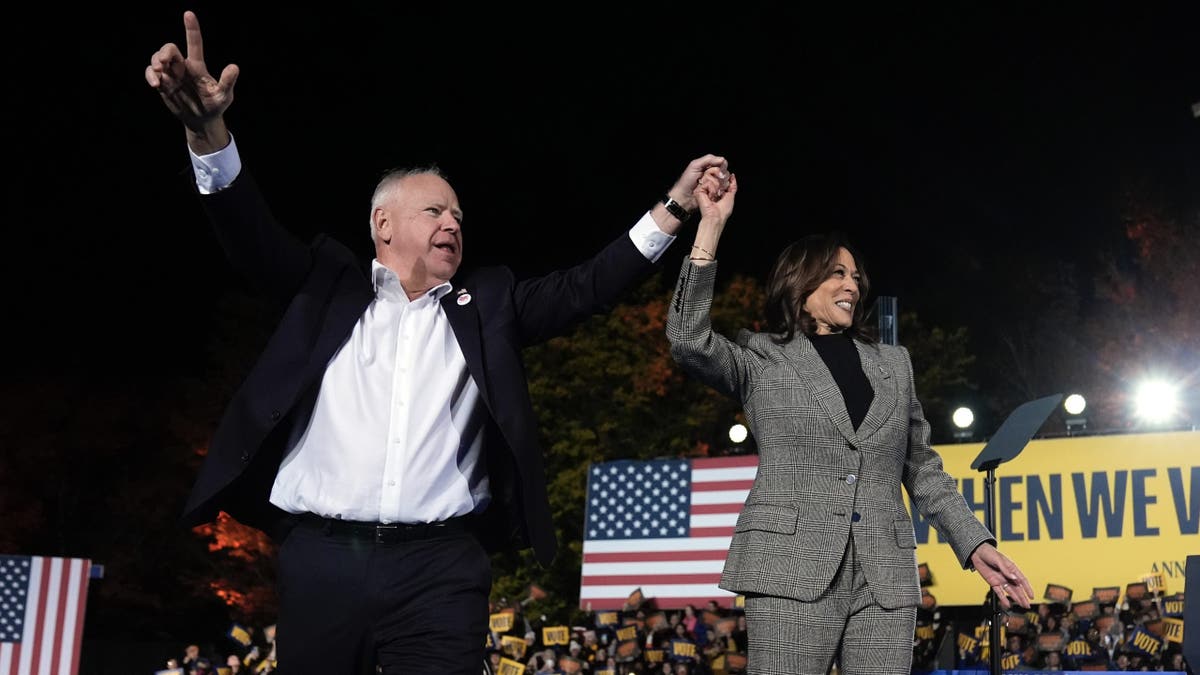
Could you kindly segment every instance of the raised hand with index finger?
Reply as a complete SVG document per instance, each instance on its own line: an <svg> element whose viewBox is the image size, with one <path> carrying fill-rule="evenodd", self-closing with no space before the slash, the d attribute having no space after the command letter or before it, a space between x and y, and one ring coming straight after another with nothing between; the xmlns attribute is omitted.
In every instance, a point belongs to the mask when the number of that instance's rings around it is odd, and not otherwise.
<svg viewBox="0 0 1200 675"><path fill-rule="evenodd" d="M202 34L197 16L188 10L183 16L186 40L186 54L181 53L176 43L167 43L151 56L150 63L144 71L147 84L158 91L165 105L185 126L189 133L189 144L199 153L219 149L229 140L224 126L223 115L233 101L235 84L240 71L235 64L229 64L222 70L219 81L212 77L205 64Z"/></svg>

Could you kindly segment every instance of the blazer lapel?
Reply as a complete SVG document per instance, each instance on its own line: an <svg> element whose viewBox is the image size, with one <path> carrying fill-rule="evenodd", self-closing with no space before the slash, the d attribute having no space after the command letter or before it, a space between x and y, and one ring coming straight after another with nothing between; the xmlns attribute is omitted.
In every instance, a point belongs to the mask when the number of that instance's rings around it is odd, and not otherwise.
<svg viewBox="0 0 1200 675"><path fill-rule="evenodd" d="M858 350L862 367L874 391L874 396L867 413L857 431L858 438L866 439L878 431L891 415L896 407L896 380L891 371L890 365L884 361L878 347L865 344L856 340L855 344Z"/></svg>
<svg viewBox="0 0 1200 675"><path fill-rule="evenodd" d="M475 380L489 409L493 407L487 381L482 346L481 325L476 297L466 288L455 286L451 292L444 295L440 300L441 304L465 359L470 373Z"/></svg>
<svg viewBox="0 0 1200 675"><path fill-rule="evenodd" d="M333 355L337 352L350 336L355 325L374 298L374 294L369 284L365 286L357 284L348 287L342 284L340 276L335 283L331 285L331 297L326 303L329 308L318 334L308 350L311 373L323 373ZM353 273L352 268L346 268L341 274Z"/></svg>
<svg viewBox="0 0 1200 675"><path fill-rule="evenodd" d="M798 333L785 347L792 357L789 362L802 381L810 390L828 417L835 425L841 434L856 448L859 443L859 438L855 433L840 390L827 367L807 337Z"/></svg>

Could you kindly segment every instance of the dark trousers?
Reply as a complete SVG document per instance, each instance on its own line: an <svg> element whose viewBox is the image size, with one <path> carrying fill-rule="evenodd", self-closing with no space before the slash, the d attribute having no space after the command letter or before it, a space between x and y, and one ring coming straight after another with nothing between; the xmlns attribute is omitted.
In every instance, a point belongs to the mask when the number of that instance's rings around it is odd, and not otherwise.
<svg viewBox="0 0 1200 675"><path fill-rule="evenodd" d="M329 530L317 524L305 523L294 528L283 541L279 551L279 583L280 605L276 645L280 671L290 675L346 673L412 673L480 674L483 665L491 581L490 559L475 536L463 530L416 540L378 543L367 538Z"/></svg>

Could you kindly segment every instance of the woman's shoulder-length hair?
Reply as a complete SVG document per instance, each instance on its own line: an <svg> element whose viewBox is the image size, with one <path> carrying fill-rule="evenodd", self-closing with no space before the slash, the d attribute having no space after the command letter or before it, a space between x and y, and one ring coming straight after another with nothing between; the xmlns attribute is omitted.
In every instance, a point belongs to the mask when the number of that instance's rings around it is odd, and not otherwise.
<svg viewBox="0 0 1200 675"><path fill-rule="evenodd" d="M816 321L803 307L806 300L833 272L840 248L845 248L854 259L860 279L859 288L859 300L854 307L852 325L844 331L853 338L873 345L875 338L865 327L865 300L869 291L869 280L862 257L842 232L807 235L785 247L776 260L767 281L765 312L768 329L779 336L776 341L783 343L792 340L796 334L813 335L818 331Z"/></svg>

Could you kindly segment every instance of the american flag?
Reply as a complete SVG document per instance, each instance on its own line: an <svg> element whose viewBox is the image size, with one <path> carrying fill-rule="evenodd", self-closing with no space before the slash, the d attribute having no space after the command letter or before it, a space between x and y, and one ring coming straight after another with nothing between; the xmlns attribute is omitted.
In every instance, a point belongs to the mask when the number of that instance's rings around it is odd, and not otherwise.
<svg viewBox="0 0 1200 675"><path fill-rule="evenodd" d="M0 675L73 675L78 672L79 659L91 562L83 559L29 556L0 556Z"/></svg>
<svg viewBox="0 0 1200 675"><path fill-rule="evenodd" d="M589 470L581 579L580 608L619 609L636 588L662 608L676 608L688 604L700 606L712 599L728 608L734 595L717 587L737 519L757 472L757 455L719 458L612 462L593 465Z"/></svg>

